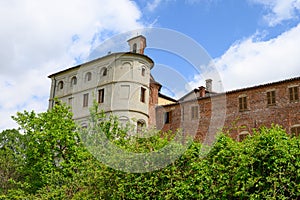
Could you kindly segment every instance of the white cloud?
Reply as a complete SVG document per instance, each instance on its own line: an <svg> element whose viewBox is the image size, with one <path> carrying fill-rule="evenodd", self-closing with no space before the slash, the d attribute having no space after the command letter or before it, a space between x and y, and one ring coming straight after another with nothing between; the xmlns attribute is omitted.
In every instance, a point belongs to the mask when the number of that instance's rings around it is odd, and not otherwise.
<svg viewBox="0 0 300 200"><path fill-rule="evenodd" d="M274 26L280 23L285 20L288 20L293 18L297 18L297 12L299 12L300 8L300 0L250 0L250 2L251 2L264 5L267 9L270 12L264 16L265 19L270 26Z"/></svg>
<svg viewBox="0 0 300 200"><path fill-rule="evenodd" d="M151 2L147 2L146 9L152 12L153 11L158 7L161 2L161 0L154 0Z"/></svg>
<svg viewBox="0 0 300 200"><path fill-rule="evenodd" d="M222 81L226 91L236 89L242 88L285 79L300 76L300 62L299 58L300 52L299 45L300 47L300 24L297 26L269 41L258 41L255 36L246 39L233 44L224 55L214 60L216 67L221 75ZM194 81L190 82L194 87L198 87L200 83L204 82L200 76L196 76Z"/></svg>
<svg viewBox="0 0 300 200"><path fill-rule="evenodd" d="M117 33L143 27L141 21L141 12L133 1L125 0L89 0L85 1L79 0L47 0L43 1L27 0L11 0L9 1L0 1L0 12L4 17L0 18L1 29L0 36L0 42L1 46L0 53L1 60L0 75L0 90L2 94L0 100L0 130L13 127L15 126L10 116L23 109L41 111L47 109L50 83L46 75L76 64L76 59L83 60L88 57L92 47L97 46L105 37Z"/></svg>

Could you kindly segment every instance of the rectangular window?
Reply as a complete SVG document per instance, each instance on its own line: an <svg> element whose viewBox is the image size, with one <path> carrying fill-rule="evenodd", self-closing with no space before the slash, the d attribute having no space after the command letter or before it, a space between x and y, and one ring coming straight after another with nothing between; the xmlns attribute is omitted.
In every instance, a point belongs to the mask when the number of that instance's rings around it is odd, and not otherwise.
<svg viewBox="0 0 300 200"><path fill-rule="evenodd" d="M140 97L140 101L144 103L145 103L145 97L146 89L142 87L141 90Z"/></svg>
<svg viewBox="0 0 300 200"><path fill-rule="evenodd" d="M270 91L268 92L267 93L267 105L275 105L276 103L276 98L275 91Z"/></svg>
<svg viewBox="0 0 300 200"><path fill-rule="evenodd" d="M87 93L88 94L84 94L83 97L83 107L87 107L88 106L88 102L89 94Z"/></svg>
<svg viewBox="0 0 300 200"><path fill-rule="evenodd" d="M244 111L247 110L247 97L245 96L243 97L239 97L239 109L240 111Z"/></svg>
<svg viewBox="0 0 300 200"><path fill-rule="evenodd" d="M198 106L192 106L191 109L191 119L198 119Z"/></svg>
<svg viewBox="0 0 300 200"><path fill-rule="evenodd" d="M289 87L289 92L290 102L298 101L299 99L298 87L291 87L290 89Z"/></svg>
<svg viewBox="0 0 300 200"><path fill-rule="evenodd" d="M167 124L171 122L172 114L172 113L170 110L169 112L165 112L164 115L164 124Z"/></svg>
<svg viewBox="0 0 300 200"><path fill-rule="evenodd" d="M98 89L98 103L103 103L104 101L104 89L100 89L99 91Z"/></svg>

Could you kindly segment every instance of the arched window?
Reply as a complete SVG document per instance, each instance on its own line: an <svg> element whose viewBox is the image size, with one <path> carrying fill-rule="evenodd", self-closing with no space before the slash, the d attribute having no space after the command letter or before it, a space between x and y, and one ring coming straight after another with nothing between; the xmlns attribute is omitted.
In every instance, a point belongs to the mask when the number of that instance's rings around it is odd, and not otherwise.
<svg viewBox="0 0 300 200"><path fill-rule="evenodd" d="M92 77L92 73L91 72L87 72L85 76L85 82L91 81Z"/></svg>
<svg viewBox="0 0 300 200"><path fill-rule="evenodd" d="M61 90L63 89L64 85L63 81L59 81L58 85L58 89Z"/></svg>
<svg viewBox="0 0 300 200"><path fill-rule="evenodd" d="M71 79L71 87L77 84L77 77L75 76L74 75Z"/></svg>
<svg viewBox="0 0 300 200"><path fill-rule="evenodd" d="M133 51L131 52L136 53L137 53L137 44L135 42L133 45Z"/></svg>
<svg viewBox="0 0 300 200"><path fill-rule="evenodd" d="M119 117L120 124L123 128L124 127L128 124L129 120L129 118L125 116L120 116L122 117Z"/></svg>
<svg viewBox="0 0 300 200"><path fill-rule="evenodd" d="M81 126L83 129L87 129L88 127L87 123L82 123Z"/></svg>
<svg viewBox="0 0 300 200"><path fill-rule="evenodd" d="M238 137L238 141L240 141L240 142L244 140L248 135L249 135L251 134L247 131L243 131L239 133Z"/></svg>
<svg viewBox="0 0 300 200"><path fill-rule="evenodd" d="M143 129L146 125L145 121L141 119L137 121L137 132L140 133L141 133Z"/></svg>
<svg viewBox="0 0 300 200"><path fill-rule="evenodd" d="M107 74L107 69L108 68L104 67L101 72L102 77L103 76L106 76Z"/></svg>
<svg viewBox="0 0 300 200"><path fill-rule="evenodd" d="M297 137L300 135L300 124L298 124L291 127L291 134Z"/></svg>
<svg viewBox="0 0 300 200"><path fill-rule="evenodd" d="M145 76L145 72L146 70L143 66L142 68L141 75L144 76Z"/></svg>

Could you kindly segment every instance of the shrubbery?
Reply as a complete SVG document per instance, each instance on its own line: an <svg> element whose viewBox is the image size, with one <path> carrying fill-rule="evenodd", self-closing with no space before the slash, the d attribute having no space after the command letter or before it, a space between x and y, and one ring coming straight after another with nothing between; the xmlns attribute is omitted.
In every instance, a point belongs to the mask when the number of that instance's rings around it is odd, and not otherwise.
<svg viewBox="0 0 300 200"><path fill-rule="evenodd" d="M187 150L174 162L163 168L143 173L132 173L115 170L98 161L87 149L83 144L83 140L87 141L90 131L79 129L72 120L72 116L67 107L63 105L56 105L52 110L39 114L32 112L18 113L15 118L24 132L24 135L15 130L4 130L0 135L0 199L296 199L300 197L300 139L287 135L285 131L278 126L274 126L270 129L262 128L241 142L236 141L229 137L229 133L220 133L214 145L203 158L202 145L197 142L192 142ZM92 130L101 130L118 148L132 152L156 152L170 144L170 133L166 134L157 131L149 138L128 137L128 127L120 127L117 120L112 117L101 121L104 116L94 111L94 122L92 119ZM182 150L179 142L171 143L175 149ZM145 169L151 166L151 162L146 164ZM92 144L89 149L96 148Z"/></svg>

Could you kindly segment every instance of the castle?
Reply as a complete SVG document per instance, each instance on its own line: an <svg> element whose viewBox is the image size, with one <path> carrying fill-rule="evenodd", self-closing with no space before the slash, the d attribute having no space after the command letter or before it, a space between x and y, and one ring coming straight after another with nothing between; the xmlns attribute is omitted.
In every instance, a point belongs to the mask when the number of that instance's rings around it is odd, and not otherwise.
<svg viewBox="0 0 300 200"><path fill-rule="evenodd" d="M71 106L75 121L84 127L88 125L89 107L93 104L93 100L97 101L99 108L107 114L117 115L121 123L129 122L136 125L137 129L145 126L150 127L154 126L163 130L176 130L180 128L185 133L194 135L198 139L203 141L208 139L216 133L222 127L231 127L232 137L241 140L247 135L252 134L252 129L273 124L278 124L284 127L288 133L300 135L300 102L299 97L300 77L285 80L221 93L212 92L213 79L206 80L206 86L201 86L193 90L178 100L169 97L160 93L161 85L151 76L151 70L154 66L154 61L143 53L146 47L146 37L139 35L127 41L130 48L129 52L110 53L105 56L53 74L49 76L52 82L50 91L49 110L54 106L54 99L57 98Z"/></svg>

